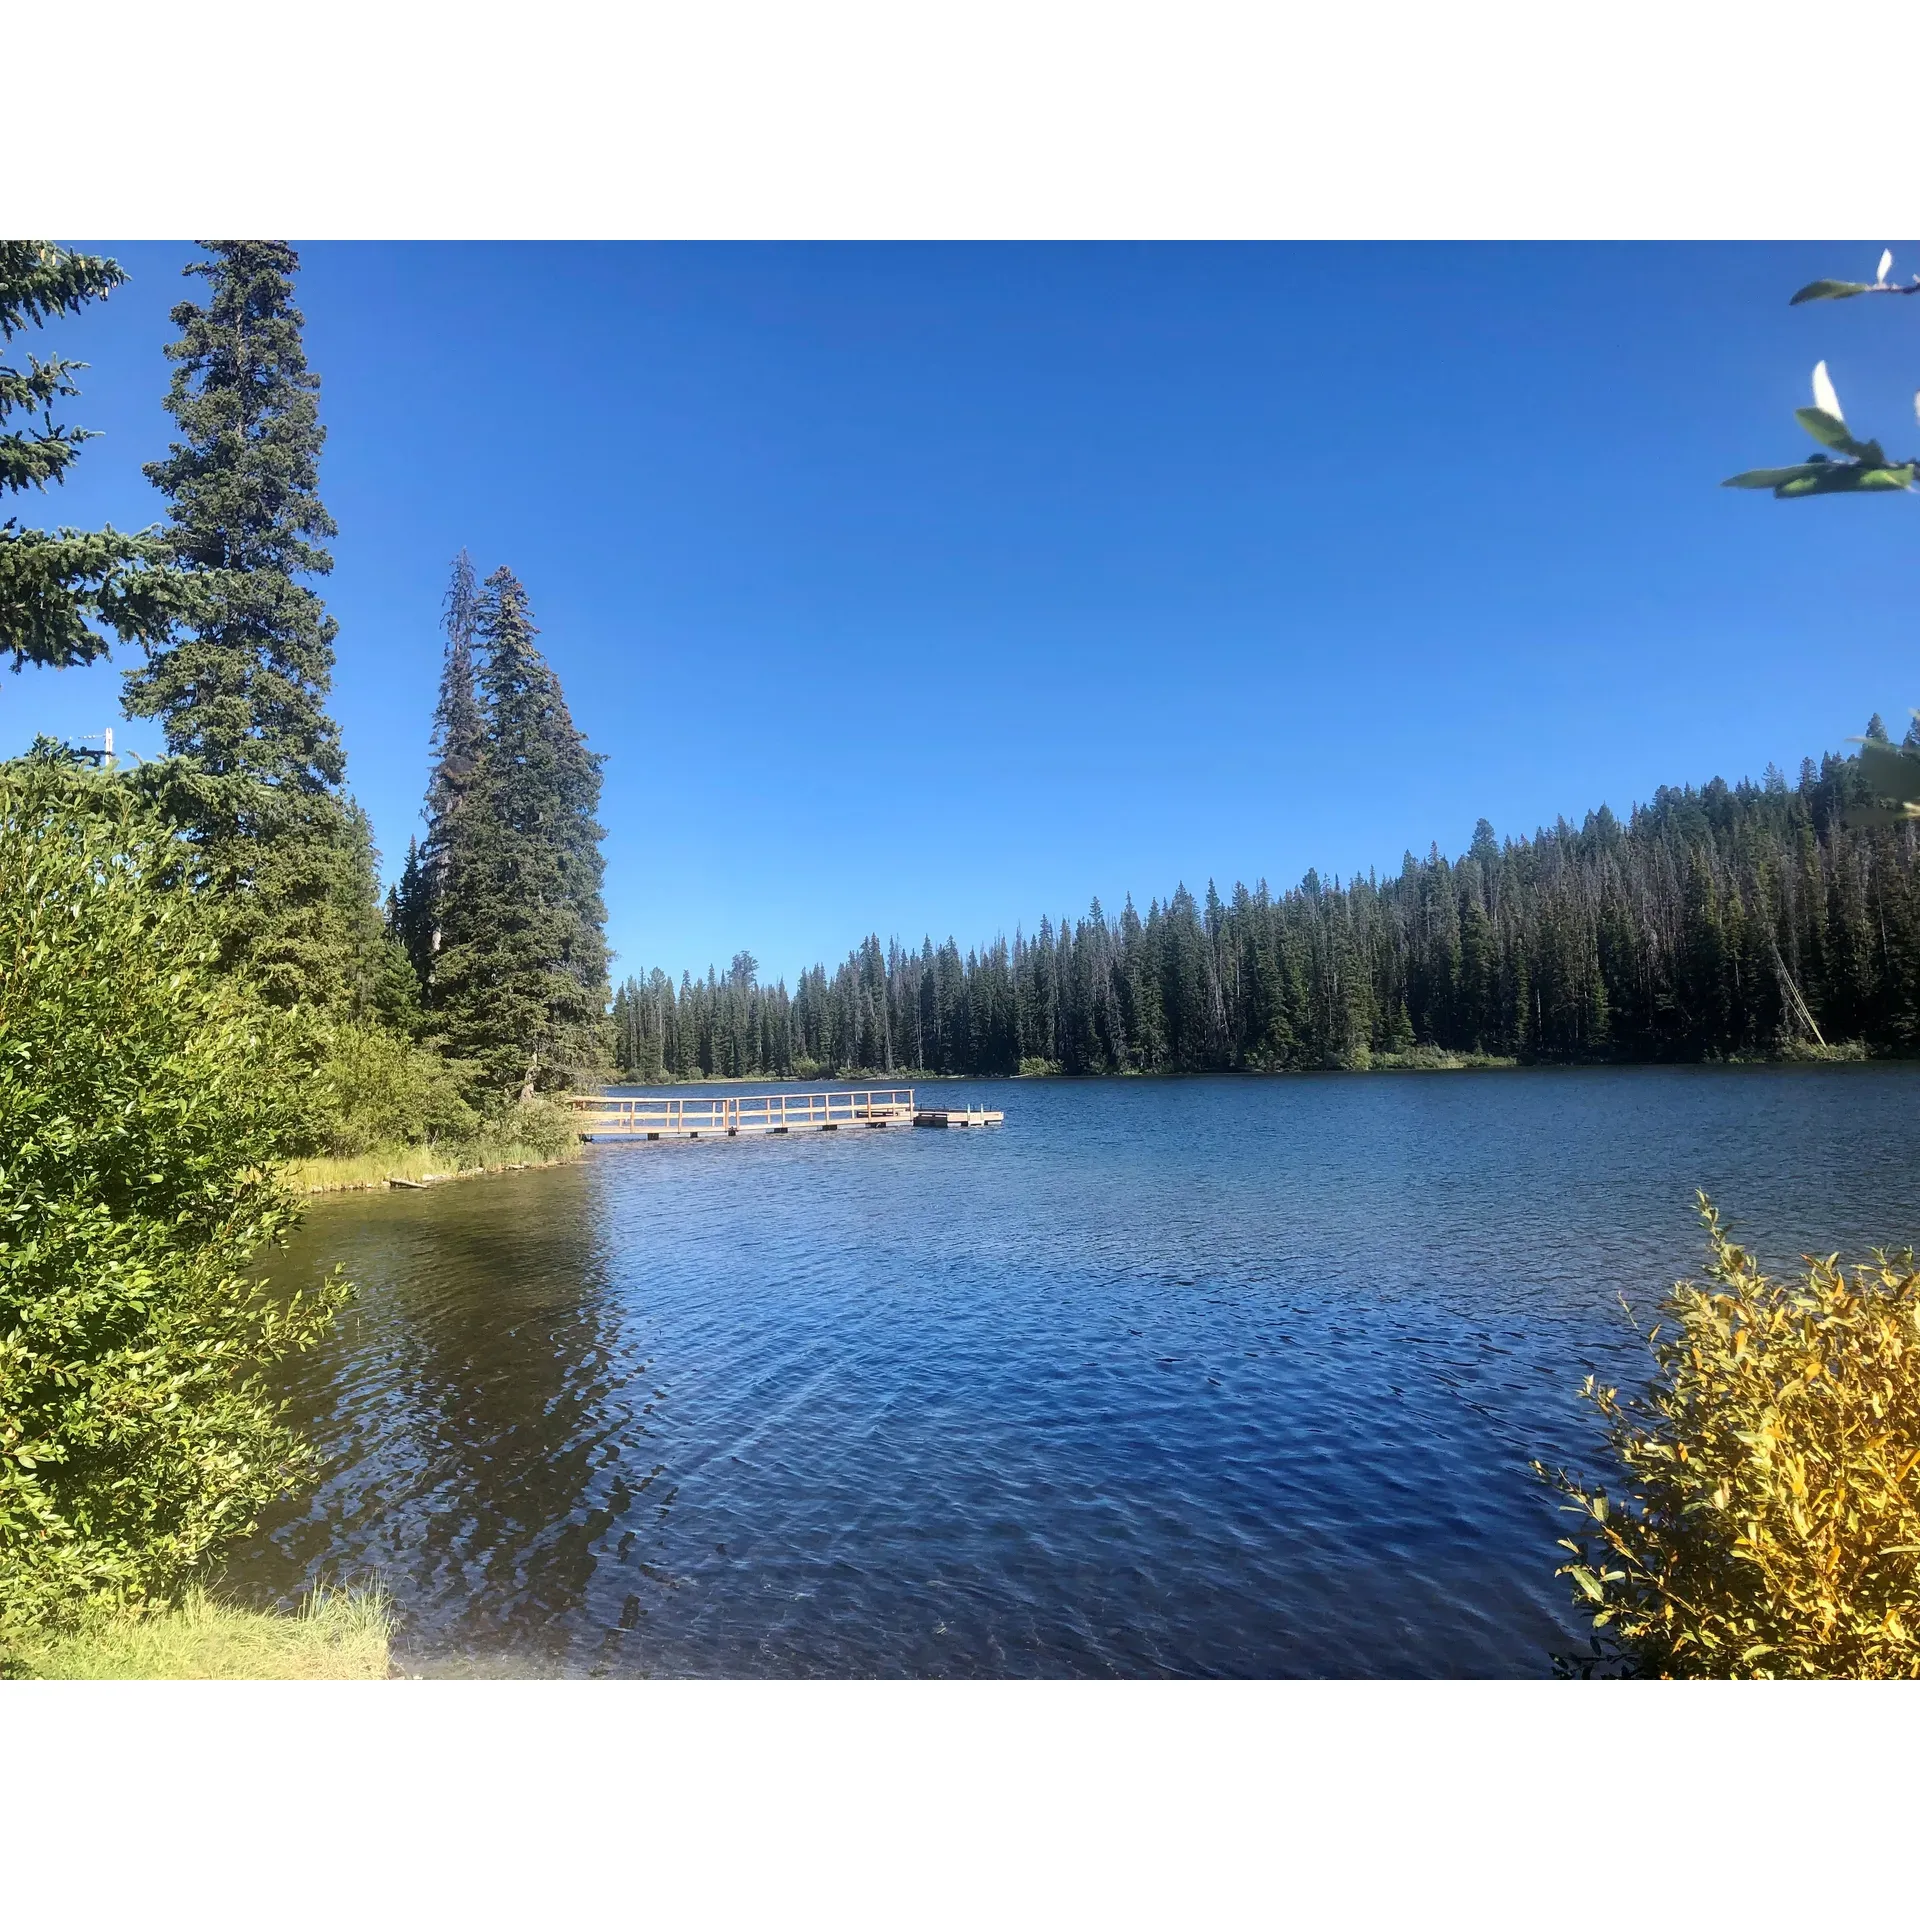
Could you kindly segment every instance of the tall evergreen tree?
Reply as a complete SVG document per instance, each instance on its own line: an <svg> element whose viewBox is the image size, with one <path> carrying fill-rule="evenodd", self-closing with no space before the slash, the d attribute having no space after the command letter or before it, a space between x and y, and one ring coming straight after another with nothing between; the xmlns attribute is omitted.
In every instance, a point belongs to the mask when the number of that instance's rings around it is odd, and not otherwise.
<svg viewBox="0 0 1920 1920"><path fill-rule="evenodd" d="M425 847L411 842L403 877L388 899L388 927L405 950L426 1004L432 1005L434 961L442 939L442 898L460 834L471 824L462 811L478 775L485 744L485 723L476 687L474 644L480 601L471 560L464 547L455 559L443 614L446 645L431 740L428 784L422 812L428 829Z"/></svg>
<svg viewBox="0 0 1920 1920"><path fill-rule="evenodd" d="M182 436L146 473L169 499L168 543L190 590L182 637L149 646L147 663L127 676L127 711L160 720L172 759L152 771L148 782L177 826L193 840L229 899L227 950L278 1004L308 1003L340 1016L365 1011L390 970L381 934L369 823L344 792L345 763L337 729L326 709L337 626L302 576L325 575L333 563L323 543L337 531L317 492L317 462L324 440L292 288L298 255L280 241L203 242L205 256L184 270L207 281L206 305L183 300L170 315L181 336L165 350L176 366L166 402Z"/></svg>
<svg viewBox="0 0 1920 1920"><path fill-rule="evenodd" d="M213 242L184 271L209 282L206 306L183 300L169 315L181 336L164 350L176 366L166 402L184 437L145 473L170 499L170 546L193 574L197 603L191 637L155 651L146 666L129 676L129 707L162 720L169 748L217 775L239 772L276 786L336 790L345 775L337 729L325 709L337 628L315 592L295 576L327 574L333 563L322 542L338 531L317 492L318 458L326 437L317 414L318 378L307 369L292 282L299 263L293 249L279 242Z"/></svg>
<svg viewBox="0 0 1920 1920"><path fill-rule="evenodd" d="M431 958L440 941L438 900L463 822L463 810L478 775L485 744L485 722L476 685L474 643L481 605L471 560L464 547L454 562L443 621L447 639L442 678L435 712L430 771L424 810L428 833L422 860L426 965L422 973L423 984L431 984Z"/></svg>
<svg viewBox="0 0 1920 1920"><path fill-rule="evenodd" d="M485 738L448 841L439 897L441 941L433 965L434 999L450 1052L479 1066L483 1079L498 1092L560 1086L603 1070L612 1060L598 808L602 763L573 724L557 677L539 650L525 591L507 568L490 575L476 609L475 634L482 651L477 677Z"/></svg>
<svg viewBox="0 0 1920 1920"><path fill-rule="evenodd" d="M151 534L28 529L12 516L0 523L0 655L17 671L25 664L61 667L104 657L110 633L127 640L158 640L165 637L176 600L166 545ZM55 355L43 360L28 353L22 365L0 364L0 495L60 484L92 431L55 422L53 404L79 392L71 376L86 364ZM68 251L43 241L0 241L0 347L8 347L18 332L79 311L124 283L126 274L112 260Z"/></svg>

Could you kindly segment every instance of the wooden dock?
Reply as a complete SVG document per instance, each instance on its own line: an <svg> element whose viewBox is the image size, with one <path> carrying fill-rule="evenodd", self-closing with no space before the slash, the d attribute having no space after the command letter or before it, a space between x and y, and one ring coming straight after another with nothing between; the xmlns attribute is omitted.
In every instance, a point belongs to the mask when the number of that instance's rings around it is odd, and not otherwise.
<svg viewBox="0 0 1920 1920"><path fill-rule="evenodd" d="M576 1096L570 1102L579 1117L580 1138L587 1141L641 1140L659 1141L883 1128L890 1126L981 1127L1002 1124L1003 1112L986 1109L920 1108L911 1087L817 1092L695 1096Z"/></svg>

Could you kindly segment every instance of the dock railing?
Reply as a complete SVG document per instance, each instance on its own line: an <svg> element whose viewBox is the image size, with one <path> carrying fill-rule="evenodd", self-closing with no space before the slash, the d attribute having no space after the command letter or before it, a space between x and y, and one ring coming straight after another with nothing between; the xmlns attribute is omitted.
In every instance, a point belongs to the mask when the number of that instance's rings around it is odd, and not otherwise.
<svg viewBox="0 0 1920 1920"><path fill-rule="evenodd" d="M767 1134L913 1122L916 1101L912 1088L893 1088L704 1096L577 1096L572 1099L582 1138L688 1139L716 1135Z"/></svg>

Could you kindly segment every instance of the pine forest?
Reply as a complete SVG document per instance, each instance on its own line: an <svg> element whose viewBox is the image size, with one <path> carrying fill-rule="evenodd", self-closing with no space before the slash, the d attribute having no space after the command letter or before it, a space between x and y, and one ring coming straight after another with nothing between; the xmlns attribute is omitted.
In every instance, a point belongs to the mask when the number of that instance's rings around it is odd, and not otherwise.
<svg viewBox="0 0 1920 1920"><path fill-rule="evenodd" d="M1907 1050L1920 1038L1920 872L1913 824L1848 825L1846 813L1871 798L1855 757L1828 756L1790 785L1771 768L1763 782L1661 790L1623 824L1607 808L1503 846L1483 819L1463 857L1407 855L1397 876L1323 882L1314 872L1283 894L1237 886L1225 901L1211 884L1203 904L1183 886L1140 916L1130 899L1112 920L1095 900L1086 914L962 954L954 940L914 949L869 938L832 972L815 965L793 989L759 984L751 955L676 988L660 970L624 981L613 1002L618 1066L634 1080L817 1073L964 1074L1261 1071L1363 1066L1447 1055L1545 1061L1698 1060L1814 1050Z"/></svg>

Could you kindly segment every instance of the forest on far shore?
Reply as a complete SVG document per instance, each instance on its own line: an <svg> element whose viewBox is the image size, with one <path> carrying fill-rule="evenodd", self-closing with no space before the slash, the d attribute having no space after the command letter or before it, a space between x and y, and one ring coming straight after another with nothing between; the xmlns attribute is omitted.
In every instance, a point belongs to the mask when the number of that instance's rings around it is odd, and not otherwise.
<svg viewBox="0 0 1920 1920"><path fill-rule="evenodd" d="M1183 886L1140 916L1130 898L1113 918L1101 908L963 954L954 940L912 948L869 937L832 971L812 966L794 987L761 983L751 954L676 987L660 969L626 979L614 997L615 1052L621 1075L637 1081L856 1073L1174 1072L1359 1067L1432 1049L1533 1061L1693 1061L1811 1050L1906 1051L1920 1041L1920 850L1913 824L1849 825L1846 810L1873 798L1854 755L1803 761L1797 785L1770 768L1763 782L1661 789L1623 823L1606 808L1501 845L1484 819L1463 857L1406 855L1398 875L1323 882L1315 872L1282 894L1242 886L1198 900ZM1904 744L1920 751L1920 719Z"/></svg>

